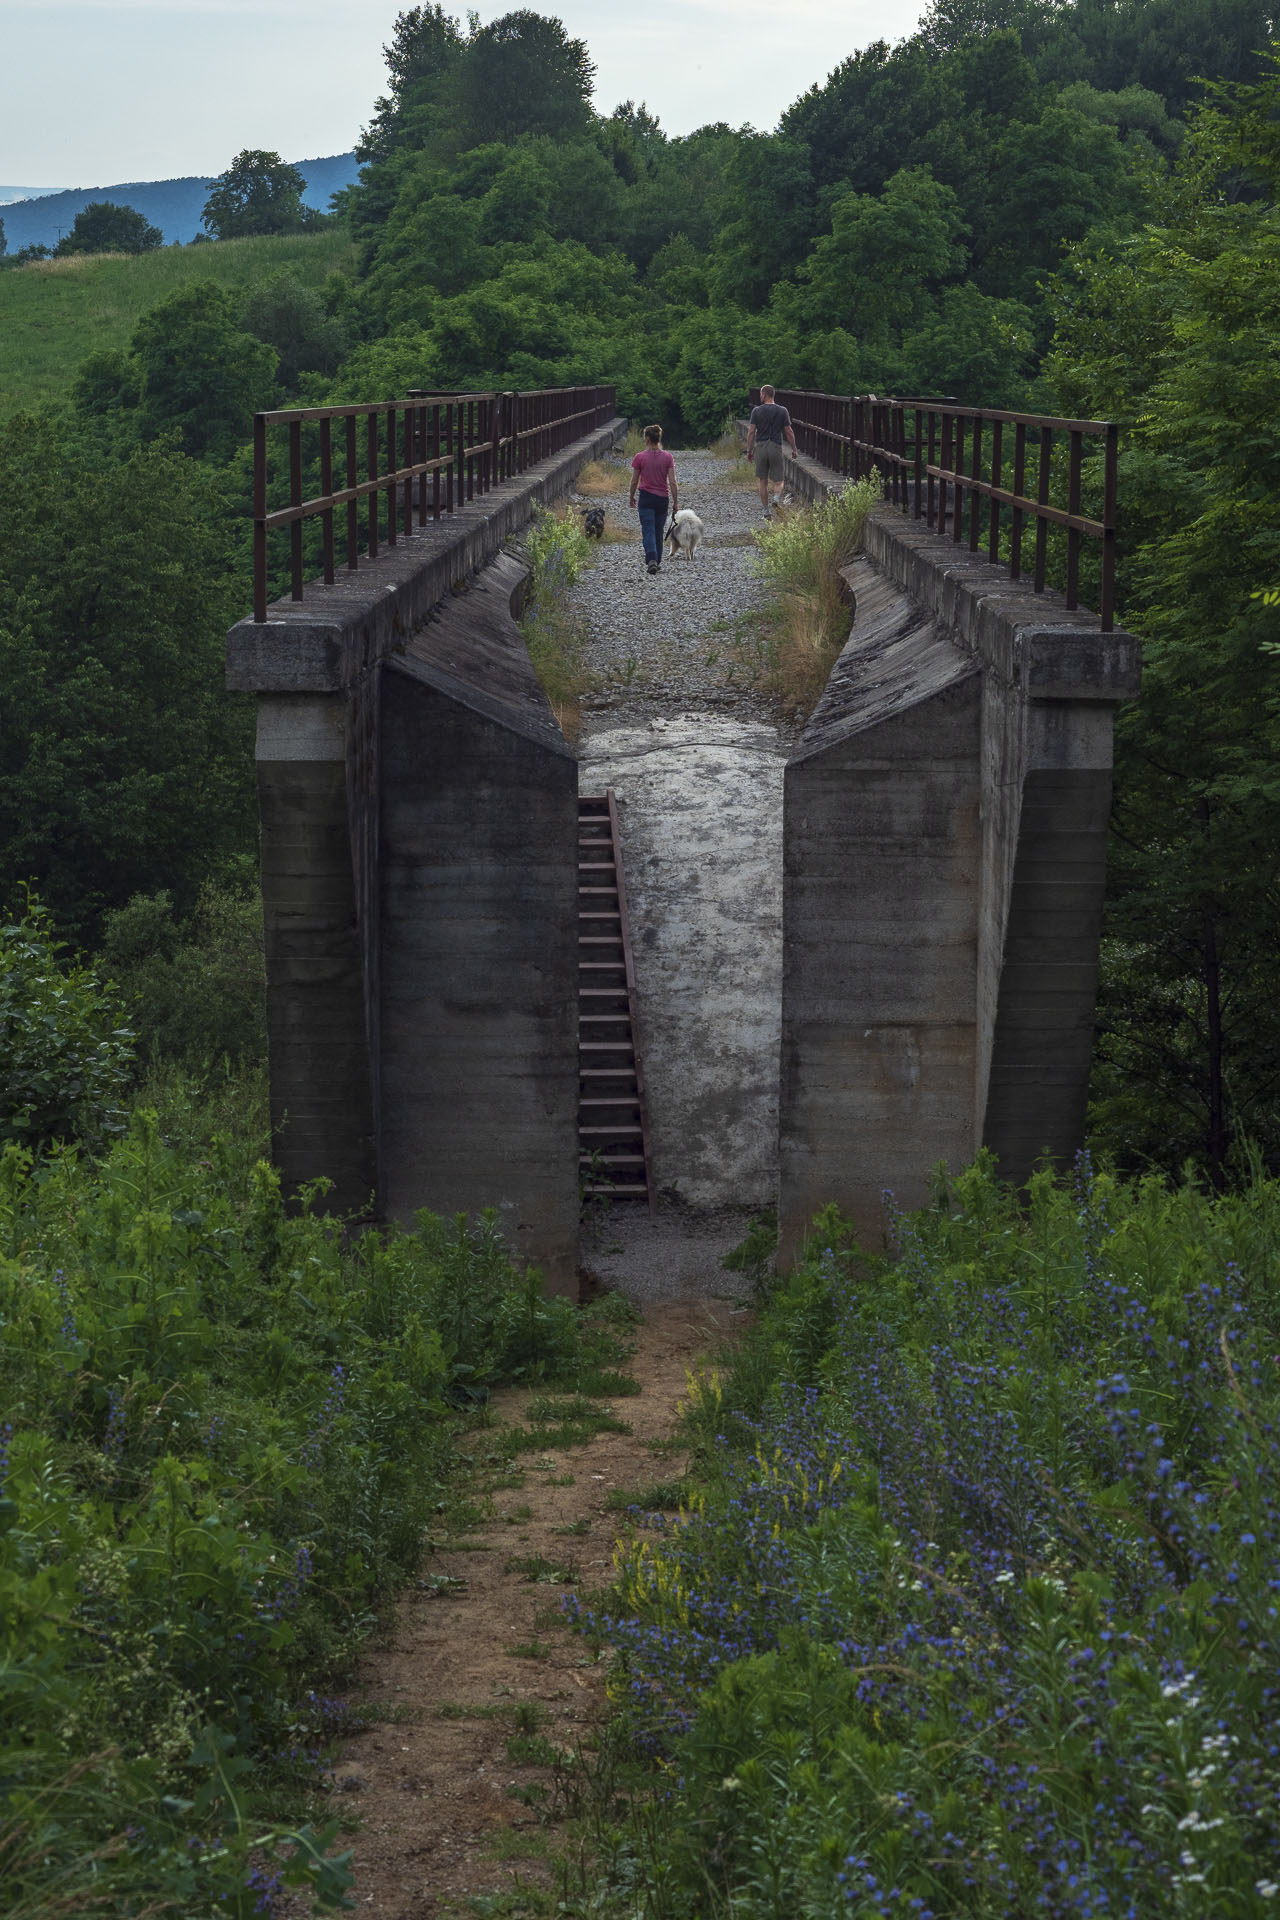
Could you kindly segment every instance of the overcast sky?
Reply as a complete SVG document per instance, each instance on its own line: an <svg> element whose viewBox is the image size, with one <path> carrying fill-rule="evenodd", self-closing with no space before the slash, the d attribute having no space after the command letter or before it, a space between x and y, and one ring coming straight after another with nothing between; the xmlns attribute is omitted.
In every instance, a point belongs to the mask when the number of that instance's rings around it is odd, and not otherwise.
<svg viewBox="0 0 1280 1920"><path fill-rule="evenodd" d="M266 148L295 161L350 149L386 79L381 52L400 6L357 0L87 0L65 5L60 0L0 1L0 183L38 187L89 186L221 171L241 148ZM717 120L769 129L789 103L855 49L881 37L894 42L912 31L925 0L567 0L559 7L546 0L536 10L555 15L587 42L598 69L596 107L607 113L623 98L643 99L672 134ZM480 0L476 9L485 22L513 9L515 0ZM449 9L464 18L467 0Z"/></svg>

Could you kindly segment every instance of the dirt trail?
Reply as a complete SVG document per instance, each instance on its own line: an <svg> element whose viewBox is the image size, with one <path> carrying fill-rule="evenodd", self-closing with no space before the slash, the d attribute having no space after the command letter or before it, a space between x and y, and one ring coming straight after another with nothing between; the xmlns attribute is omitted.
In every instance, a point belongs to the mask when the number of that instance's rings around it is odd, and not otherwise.
<svg viewBox="0 0 1280 1920"><path fill-rule="evenodd" d="M468 1897L553 1886L557 1833L546 1802L554 1799L554 1768L513 1762L506 1745L514 1734L572 1750L603 1715L605 1662L593 1663L584 1642L557 1619L560 1598L576 1584L553 1576L576 1573L578 1590L590 1590L607 1580L620 1517L607 1503L613 1490L633 1491L683 1472L683 1455L653 1448L671 1437L690 1369L733 1328L737 1311L728 1300L687 1299L650 1305L637 1332L631 1371L642 1391L612 1403L631 1434L601 1433L578 1447L520 1454L491 1497L492 1512L431 1556L416 1587L401 1601L393 1629L366 1652L350 1691L382 1716L345 1743L333 1770L332 1808L360 1817L354 1841L357 1910L394 1920L427 1920L466 1909ZM494 1397L496 1423L518 1423L530 1395L510 1390ZM484 1460L496 1436L485 1428L461 1438L485 1485Z"/></svg>

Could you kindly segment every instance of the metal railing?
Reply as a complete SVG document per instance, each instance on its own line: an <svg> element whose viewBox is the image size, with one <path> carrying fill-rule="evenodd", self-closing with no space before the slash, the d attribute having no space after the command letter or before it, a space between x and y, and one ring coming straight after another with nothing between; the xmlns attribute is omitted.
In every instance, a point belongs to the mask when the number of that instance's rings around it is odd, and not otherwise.
<svg viewBox="0 0 1280 1920"><path fill-rule="evenodd" d="M338 540L343 543L348 572L419 527L446 516L614 418L615 388L599 386L529 391L437 394L413 390L402 400L372 404L275 410L254 415L253 552L254 621L266 621L270 534L287 527L290 535L289 577L292 600L303 598L305 559L304 522L320 521L319 573L327 585L336 579ZM287 430L283 457L273 464L272 429ZM271 507L270 495L284 491L285 502ZM336 464L342 465L341 484L335 485Z"/></svg>
<svg viewBox="0 0 1280 1920"><path fill-rule="evenodd" d="M1035 592L1045 591L1049 528L1065 531L1064 593L1070 610L1079 605L1081 544L1086 537L1101 543L1098 611L1103 632L1114 628L1118 429L1114 423L1052 417L959 405L950 399L857 397L778 389L774 399L789 410L800 452L855 480L879 473L890 501L959 545L967 538L969 552L985 550L992 563L1006 560L1014 580L1026 571L1024 545L1029 523L1034 527L1031 572ZM1101 440L1101 519L1082 513L1085 440ZM1066 481L1053 459L1066 440ZM1063 503L1054 504L1055 481Z"/></svg>

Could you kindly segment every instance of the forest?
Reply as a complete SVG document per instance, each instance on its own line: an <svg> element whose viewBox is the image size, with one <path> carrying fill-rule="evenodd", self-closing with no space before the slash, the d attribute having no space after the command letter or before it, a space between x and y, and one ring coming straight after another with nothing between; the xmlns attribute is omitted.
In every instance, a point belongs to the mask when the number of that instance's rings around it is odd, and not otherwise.
<svg viewBox="0 0 1280 1920"><path fill-rule="evenodd" d="M766 129L718 124L671 137L644 102L598 103L589 48L549 15L519 9L485 26L430 3L400 14L358 151L361 174L314 233L243 221L199 246L8 265L0 275L0 478L7 529L0 556L0 1645L10 1702L0 1717L1 1869L20 1917L270 1912L282 1875L334 1906L346 1896L332 1832L297 1818L309 1769L343 1724L324 1687L411 1567L425 1512L448 1500L444 1436L463 1387L534 1377L583 1391L617 1357L609 1330L540 1302L482 1222L348 1243L315 1194L288 1214L263 1155L263 1015L250 704L223 690L224 634L249 605L249 418L257 407L393 398L406 390L616 383L620 410L688 446L713 441L759 381L840 392L918 392L1121 423L1119 617L1144 643L1144 696L1121 717L1089 1148L1075 1184L1043 1176L1029 1221L981 1166L897 1229L896 1261L863 1260L838 1221L764 1313L719 1406L698 1408L707 1521L637 1548L585 1629L629 1649L631 1736L690 1783L664 1834L672 1915L704 1912L697 1837L711 1817L725 1834L724 1912L1124 1913L1132 1874L1162 1871L1117 1814L1091 1863L1078 1809L1120 1786L1093 1766L1094 1743L1138 1739L1203 1659L1208 1714L1243 1744L1212 1787L1159 1791L1171 1834L1199 1808L1229 1913L1264 1913L1277 1885L1239 1881L1226 1840L1266 1801L1274 1644L1273 1361L1215 1345L1223 1265L1230 1323L1273 1343L1280 1069L1280 56L1272 13L1254 0L935 0L907 40L855 48ZM848 1794L911 1796L882 1843L840 1860L816 1782L835 1768ZM839 1549L859 1663L895 1666L869 1689L775 1617L828 1641L829 1564ZM826 1425L875 1454L849 1509L814 1487ZM899 1440L915 1421L967 1463L961 1484L917 1483ZM709 1653L709 1625L761 1568L777 1584ZM1076 1719L1024 1716L1015 1766L1001 1740L1010 1703L1071 1696ZM1072 1425L1097 1370L1089 1329L1107 1321L1113 1394ZM907 1770L917 1681L944 1758ZM936 1653L955 1634L989 1650L958 1693ZM1064 1880L1038 1907L1023 1877L1033 1844ZM658 1828L612 1841L624 1880ZM731 1507L752 1520L732 1549L713 1521ZM1236 1848L1277 1842L1262 1813ZM801 1726L787 1704L805 1693L824 1714ZM719 1761L756 1743L757 1772ZM870 1702L858 1742L833 1737ZM1135 1679L1138 1642L1160 1658Z"/></svg>

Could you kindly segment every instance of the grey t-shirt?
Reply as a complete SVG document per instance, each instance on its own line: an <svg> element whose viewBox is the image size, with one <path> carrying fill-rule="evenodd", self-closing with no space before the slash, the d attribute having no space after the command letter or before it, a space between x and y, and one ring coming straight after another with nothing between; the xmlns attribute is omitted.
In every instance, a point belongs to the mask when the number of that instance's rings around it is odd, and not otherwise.
<svg viewBox="0 0 1280 1920"><path fill-rule="evenodd" d="M749 424L755 427L757 442L772 442L783 443L784 429L791 425L789 411L778 403L761 403L751 411Z"/></svg>

